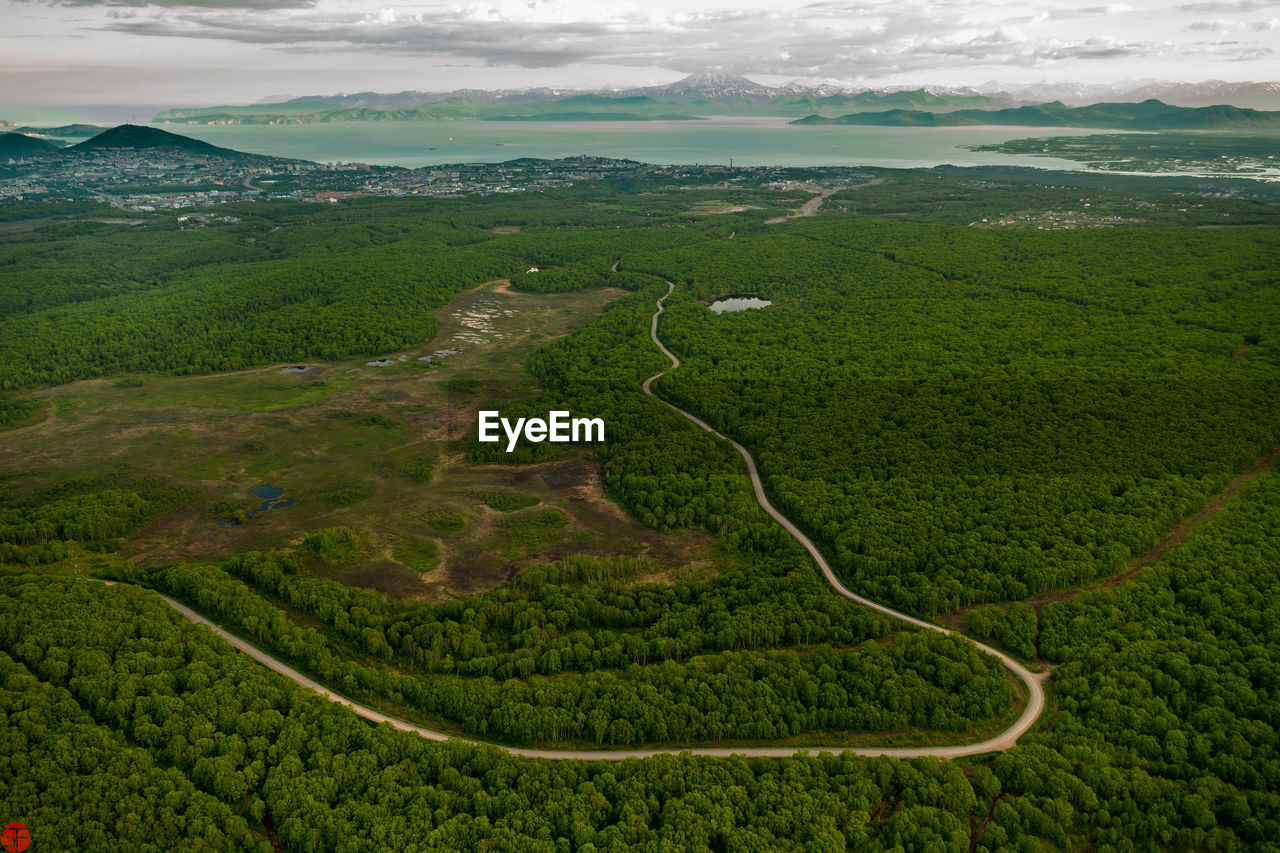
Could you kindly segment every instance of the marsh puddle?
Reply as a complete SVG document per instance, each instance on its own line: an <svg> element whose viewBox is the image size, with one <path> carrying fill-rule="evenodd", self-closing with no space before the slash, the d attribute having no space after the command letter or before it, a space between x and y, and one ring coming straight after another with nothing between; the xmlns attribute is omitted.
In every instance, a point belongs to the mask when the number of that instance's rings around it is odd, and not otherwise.
<svg viewBox="0 0 1280 853"><path fill-rule="evenodd" d="M285 508L292 505L296 502L291 499L281 499L285 489L265 485L256 487L252 491L253 496L264 501L257 509L248 512L250 516L259 514L268 510Z"/></svg>
<svg viewBox="0 0 1280 853"><path fill-rule="evenodd" d="M712 312L718 314L763 308L772 304L771 300L766 300L755 297L728 297L712 303L709 307Z"/></svg>
<svg viewBox="0 0 1280 853"><path fill-rule="evenodd" d="M261 485L252 490L252 495L264 502L257 509L247 512L249 516L257 515L268 510L285 508L292 505L296 502L291 499L283 499L284 489L267 485ZM235 519L216 519L215 524L219 528L239 527L240 523Z"/></svg>

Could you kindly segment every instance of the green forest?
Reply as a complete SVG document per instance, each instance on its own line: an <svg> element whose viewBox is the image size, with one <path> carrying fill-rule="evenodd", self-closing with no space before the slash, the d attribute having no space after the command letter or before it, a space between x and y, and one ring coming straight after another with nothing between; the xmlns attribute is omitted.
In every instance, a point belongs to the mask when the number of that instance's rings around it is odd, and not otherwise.
<svg viewBox="0 0 1280 853"><path fill-rule="evenodd" d="M515 276L532 266L544 267L542 288L550 293L606 284L611 262L624 252L648 251L708 239L716 223L677 228L634 227L635 215L596 210L596 205L574 204L574 190L565 190L565 198L522 210L513 205L445 203L427 208L394 200L329 213L301 203L246 210L245 224L197 232L180 232L171 227L125 230L88 221L56 225L38 238L0 244L0 390L28 388L121 373L194 374L237 370L269 363L381 353L426 343L438 328L433 311L476 283ZM495 222L534 225L528 232L494 235L486 230ZM630 276L619 275L616 286L628 286Z"/></svg>
<svg viewBox="0 0 1280 853"><path fill-rule="evenodd" d="M1271 202L1223 198L1193 179L1107 184L1101 177L942 169L898 174L830 196L819 215L768 225L789 203L726 215L690 215L706 192L637 193L600 186L504 198L244 204L239 221L190 232L70 219L0 238L0 443L61 428L105 448L94 475L61 464L53 451L5 459L0 475L0 818L25 822L44 849L463 850L1276 850L1280 831L1280 604L1280 476L1265 461L1280 443L1280 243ZM575 295L609 294L587 321L530 347L506 417L566 409L605 419L609 441L597 448L523 444L510 455L458 428L412 437L421 422L449 417L378 378L358 410L324 400L343 379L306 380L256 412L279 436L325 436L386 470L286 493L325 506L324 524L194 558L156 545L157 532L179 516L232 537L274 527L218 478L269 483L283 453L253 433L228 445L227 466L160 475L88 430L98 409L170 378L288 365L380 356L430 344L458 296L500 278L557 313ZM396 596L369 588L365 562L392 546L359 525L388 495L383 479L438 503L451 465L515 476L570 460L597 466L603 495L645 529L706 538L696 566L670 567L642 548L536 559L475 592ZM917 616L946 621L1048 672L1046 712L1012 749L960 759L869 757L837 749L972 744L1004 730L1026 704L1025 687L963 635L920 630L835 595L802 547L756 503L742 457L662 402L697 415L751 451L771 501L812 538L850 590ZM467 510L430 516L439 531L486 525L494 537L591 536L565 502L494 479L466 487ZM271 671L168 606L165 594L345 697L459 737L441 743L371 722ZM1045 204L1153 204L1152 220L1134 226L1053 230L983 227L989 213L1022 210L1040 194ZM159 425L165 454L226 427L213 402L169 392L152 410L121 409L121 431ZM520 758L502 748L763 747L814 748L786 759L663 755L617 762ZM414 382L443 381L455 400L509 392L444 364L395 367ZM428 537L404 545L426 572L456 556ZM768 308L715 315L707 305L725 295L760 295ZM657 334L682 362L675 371L649 338L651 317L670 283ZM417 505L398 498L384 510L411 525Z"/></svg>
<svg viewBox="0 0 1280 853"><path fill-rule="evenodd" d="M659 392L752 448L778 504L820 542L854 587L928 615L977 602L1014 600L1102 577L1154 546L1158 536L1280 443L1277 414L1277 236L1274 230L1237 229L1227 238L1164 232L1090 235L1002 234L867 222L852 228L807 222L784 235L625 259L644 270L662 267L679 283L663 321L664 338L685 364L657 384ZM758 293L775 303L766 310L716 317L701 303L728 290ZM820 271L795 279L796 267Z"/></svg>
<svg viewBox="0 0 1280 853"><path fill-rule="evenodd" d="M1271 473L1225 509L1217 523L1139 581L1050 606L1041 615L1042 649L1053 661L1057 708L1051 724L1008 752L974 763L835 757L745 760L666 757L620 763L546 762L513 758L489 748L427 743L411 735L367 724L261 668L137 587L53 576L12 575L3 587L0 632L4 645L4 806L65 846L89 846L113 838L160 850L177 845L223 849L266 848L267 837L290 849L356 849L373 844L408 849L498 849L516 843L550 851L562 843L597 849L794 849L842 847L945 849L1061 848L1269 849L1280 828L1274 688L1277 683L1274 603L1280 552L1280 479ZM73 795L82 806L74 815L56 806Z"/></svg>
<svg viewBox="0 0 1280 853"><path fill-rule="evenodd" d="M350 695L395 707L408 716L452 725L462 733L524 745L565 744L626 746L790 740L821 732L824 742L843 733L909 730L966 733L981 722L1007 713L1015 697L999 666L962 640L923 632L885 638L892 626L887 618L845 606L818 586L742 574L679 588L611 583L558 583L523 577L510 589L434 607L391 610L375 595L330 581L300 577L291 561L251 555L219 568L178 564L140 577L124 575L175 597ZM567 567L528 570L535 575L564 574ZM304 614L318 624L303 629L291 615Z"/></svg>

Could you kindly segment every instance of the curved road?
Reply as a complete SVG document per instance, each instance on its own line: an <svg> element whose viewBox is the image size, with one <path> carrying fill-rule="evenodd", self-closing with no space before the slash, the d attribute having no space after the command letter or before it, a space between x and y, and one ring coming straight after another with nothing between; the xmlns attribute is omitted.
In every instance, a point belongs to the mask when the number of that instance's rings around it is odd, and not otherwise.
<svg viewBox="0 0 1280 853"><path fill-rule="evenodd" d="M276 672L375 723L388 723L393 727L436 742L455 738L462 742L495 746L513 755L541 759L618 760L684 753L702 756L788 757L800 753L838 753L847 751L866 756L954 758L1008 749L1032 726L1044 708L1044 694L1041 682L1048 674L1035 674L1007 655L981 643L975 643L981 651L997 658L1024 683L1030 700L1013 726L993 738L973 744L942 747L900 748L856 748L841 746L626 749L545 749L514 747L456 736L401 720L341 696L173 599L156 593L182 616L195 623L205 625L237 649ZM824 577L836 592L851 601L920 628L950 634L954 632L859 596L843 586L813 542L771 504L764 492L754 460L743 446L725 437L695 416L663 401L705 431L733 444L746 463L756 497L763 508L804 546L821 569ZM672 362L671 371L680 366L680 360L663 345L656 334L665 299L674 291L674 284L668 281L668 291L657 303L651 326L651 339ZM650 385L666 371L644 380L643 391L658 400Z"/></svg>
<svg viewBox="0 0 1280 853"><path fill-rule="evenodd" d="M993 738L974 744L947 747L891 749L853 749L856 753L866 755L888 755L904 757L929 756L952 758L1008 749L1033 725L1043 711L1045 699L1041 682L1048 678L1048 673L1034 673L1013 658L987 645L973 641L981 651L998 659L1024 683L1029 699L1023 712L1011 727ZM843 585L813 542L793 523L773 506L766 495L754 460L745 447L721 434L701 419L663 400L666 404L704 430L732 444L745 461L756 498L760 505L807 550L819 567L825 579L835 591L846 599L917 627L950 635L956 632L901 612L856 594ZM674 290L674 283L668 282L668 290L657 302L657 309L652 318L650 334L654 343L672 362L670 370L680 367L680 361L660 340L657 333L664 302ZM663 371L645 380L642 386L644 392L660 400L652 391L651 384L668 371ZM766 748L761 750L741 749L744 754L777 755L780 751Z"/></svg>

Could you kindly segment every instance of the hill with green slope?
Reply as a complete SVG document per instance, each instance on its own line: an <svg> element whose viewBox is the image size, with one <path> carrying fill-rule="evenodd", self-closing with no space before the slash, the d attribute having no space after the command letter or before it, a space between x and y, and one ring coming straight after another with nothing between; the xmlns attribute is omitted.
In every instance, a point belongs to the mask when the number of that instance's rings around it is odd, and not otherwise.
<svg viewBox="0 0 1280 853"><path fill-rule="evenodd" d="M130 149L137 150L160 149L176 149L195 154L229 157L253 156L159 129L129 124L125 124L110 129L72 147L68 151L79 153L108 149Z"/></svg>
<svg viewBox="0 0 1280 853"><path fill-rule="evenodd" d="M68 138L77 137L87 138L98 134L107 129L101 126L82 123L74 123L65 125L50 127L41 127L25 126L17 127L13 132L30 136Z"/></svg>
<svg viewBox="0 0 1280 853"><path fill-rule="evenodd" d="M11 133L0 134L0 159L13 159L51 156L60 153L62 149L49 141L19 133Z"/></svg>
<svg viewBox="0 0 1280 853"><path fill-rule="evenodd" d="M212 115L258 114L267 112L278 113L311 113L342 106L341 105L321 98L302 98L280 103L240 105L222 105L210 107L178 108L163 111L155 117L155 121L179 120Z"/></svg>
<svg viewBox="0 0 1280 853"><path fill-rule="evenodd" d="M827 116L853 112L897 110L931 110L935 112L945 112L961 109L977 110L996 109L1005 105L1003 101L985 96L955 95L938 95L922 89L884 93L868 91L853 95L805 96L785 96L774 99L770 105L775 108L777 114L791 114L798 109L807 109L814 113Z"/></svg>
<svg viewBox="0 0 1280 853"><path fill-rule="evenodd" d="M1205 107L1177 107L1153 99L1139 103L1102 103L1084 107L1068 107L1060 102L996 110L962 110L946 113L907 109L857 113L831 118L814 114L790 123L796 125L914 126L931 127L988 125L1040 127L1088 127L1136 130L1249 130L1280 129L1280 112L1267 112L1224 105Z"/></svg>
<svg viewBox="0 0 1280 853"><path fill-rule="evenodd" d="M21 133L6 133L0 136L0 159L19 159L90 156L101 152L138 151L164 152L241 161L279 162L282 158L247 153L213 145L209 143L156 128L129 124L124 124L101 132L77 144L62 148L56 141Z"/></svg>

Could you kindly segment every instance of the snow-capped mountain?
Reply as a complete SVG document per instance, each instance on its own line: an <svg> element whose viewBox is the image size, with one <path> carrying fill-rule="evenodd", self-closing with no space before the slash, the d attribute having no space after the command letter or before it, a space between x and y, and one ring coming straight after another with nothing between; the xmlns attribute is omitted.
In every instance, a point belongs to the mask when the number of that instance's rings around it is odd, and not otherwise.
<svg viewBox="0 0 1280 853"><path fill-rule="evenodd" d="M692 74L671 84L630 89L619 93L626 95L643 95L651 97L692 96L711 99L726 98L764 98L775 97L783 93L781 89L757 83L745 77L716 71L709 71Z"/></svg>

